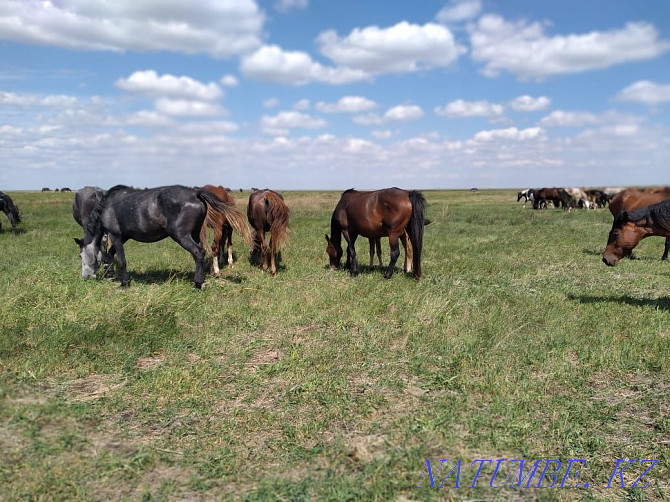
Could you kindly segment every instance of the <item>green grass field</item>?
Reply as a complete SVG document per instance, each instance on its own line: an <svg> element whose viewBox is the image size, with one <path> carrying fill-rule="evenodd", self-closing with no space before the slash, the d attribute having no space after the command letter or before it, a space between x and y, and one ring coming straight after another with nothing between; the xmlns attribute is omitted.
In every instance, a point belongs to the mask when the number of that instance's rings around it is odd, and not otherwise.
<svg viewBox="0 0 670 502"><path fill-rule="evenodd" d="M10 193L23 214L22 233L14 237L3 214L0 248L0 500L554 500L667 500L670 496L670 264L661 262L662 239L654 237L642 242L636 252L640 259L607 269L600 260L612 219L608 211L523 210L512 191L426 191L428 225L424 238L423 279L416 281L399 271L388 281L366 265L356 279L328 268L324 237L339 193L284 192L291 214L292 238L276 278L251 265L239 236L234 236L236 263L218 278L208 277L202 292L192 287L193 260L170 239L156 244L128 243L126 253L132 285L122 289L116 281L83 281L74 238L83 235L71 216L72 194ZM557 459L564 463L557 480L560 485L569 459L585 459L588 464L565 485L589 483L589 488L540 490L511 487L489 488L492 467L484 467L476 489L470 489L478 459ZM616 459L655 459L659 461L641 482L645 489L621 490L617 476L606 490ZM459 489L449 479L441 491L437 486L459 458L463 462ZM627 487L645 470L636 463L624 472ZM428 458L438 480L431 490L427 473L416 489ZM359 263L367 265L367 240L358 239ZM502 484L510 468L505 463L495 483ZM450 460L440 477L436 472L441 459ZM238 205L245 207L248 194L236 194Z"/></svg>

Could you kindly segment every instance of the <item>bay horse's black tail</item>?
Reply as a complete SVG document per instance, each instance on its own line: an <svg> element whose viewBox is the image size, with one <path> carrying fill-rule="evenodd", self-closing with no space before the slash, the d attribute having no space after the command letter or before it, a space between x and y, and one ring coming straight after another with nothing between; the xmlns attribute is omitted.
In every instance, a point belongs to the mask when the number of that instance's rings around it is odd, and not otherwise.
<svg viewBox="0 0 670 502"><path fill-rule="evenodd" d="M230 225L243 239L248 246L251 246L252 240L247 224L246 215L235 206L224 202L211 192L203 189L198 189L196 192L197 197L205 204L207 211L207 215L201 227L200 236L201 243L204 245L207 240L207 221L217 221L212 213L217 213L225 218Z"/></svg>
<svg viewBox="0 0 670 502"><path fill-rule="evenodd" d="M282 198L277 194L269 190L265 192L266 215L268 220L271 221L270 230L271 245L275 252L279 251L287 244L288 240L289 209Z"/></svg>
<svg viewBox="0 0 670 502"><path fill-rule="evenodd" d="M21 221L20 213L17 207L15 206L11 197L1 192L0 193L0 206L2 207L2 211L6 214L16 234L18 231L17 226Z"/></svg>
<svg viewBox="0 0 670 502"><path fill-rule="evenodd" d="M416 279L420 278L422 274L421 265L421 258L424 228L426 222L425 213L426 200L420 192L416 191L410 191L409 196L412 207L412 214L407 229L413 250L413 273Z"/></svg>

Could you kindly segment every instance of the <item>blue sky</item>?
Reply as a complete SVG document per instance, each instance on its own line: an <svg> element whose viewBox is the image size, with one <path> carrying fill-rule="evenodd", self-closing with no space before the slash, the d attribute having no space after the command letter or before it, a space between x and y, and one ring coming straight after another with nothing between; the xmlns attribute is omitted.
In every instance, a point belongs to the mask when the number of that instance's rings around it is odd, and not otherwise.
<svg viewBox="0 0 670 502"><path fill-rule="evenodd" d="M463 0L459 1L417 0L406 2L338 0L208 0L185 2L178 0L2 0L0 14L0 188L4 190L70 186L127 184L137 186L221 184L232 188L325 189L400 187L431 188L647 185L668 183L670 148L670 3L661 0L622 2L564 0L560 2Z"/></svg>

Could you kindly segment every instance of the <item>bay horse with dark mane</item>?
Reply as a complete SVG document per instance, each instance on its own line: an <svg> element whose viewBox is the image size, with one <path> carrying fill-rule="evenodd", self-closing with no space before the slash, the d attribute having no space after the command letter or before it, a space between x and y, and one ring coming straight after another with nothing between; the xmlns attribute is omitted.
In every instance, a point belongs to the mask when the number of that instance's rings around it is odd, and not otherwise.
<svg viewBox="0 0 670 502"><path fill-rule="evenodd" d="M624 210L631 211L643 208L662 201L670 199L670 187L663 187L659 188L651 188L644 190L640 190L636 188L629 188L619 192L610 200L609 210L615 218ZM662 260L667 261L670 248L670 236L665 241L665 245ZM631 259L635 258L632 252L628 255Z"/></svg>
<svg viewBox="0 0 670 502"><path fill-rule="evenodd" d="M213 229L214 235L211 248L213 259L212 266L214 275L220 275L219 263L223 264L223 248L222 243L226 246L227 252L227 262L229 266L233 266L233 251L232 238L233 228L222 213L208 209L205 223L208 227ZM201 188L210 191L222 201L229 205L235 206L235 201L227 189L221 186L206 185Z"/></svg>
<svg viewBox="0 0 670 502"><path fill-rule="evenodd" d="M282 195L269 189L262 190L254 190L250 195L247 210L247 218L253 229L253 246L252 253L260 253L261 264L262 270L267 270L267 256L269 247L270 270L272 275L276 275L276 255L285 246L288 241L289 209L285 203ZM268 246L265 242L265 234L270 231L270 239Z"/></svg>
<svg viewBox="0 0 670 502"><path fill-rule="evenodd" d="M190 188L178 185L141 190L121 185L117 185L108 190L107 194L96 203L85 230L85 237L80 249L80 255L82 262L82 278L94 278L100 263L98 259L103 235L107 231L113 243L109 251L109 260L116 256L121 274L121 285L126 287L129 283L124 247L124 243L130 239L142 242L156 242L169 236L190 253L195 261L194 286L201 289L203 281L203 263L205 252L201 243L206 236L205 218L208 210L222 213L237 232L241 234L247 243L251 241L249 232L244 219L244 214L235 207L225 203L207 190Z"/></svg>
<svg viewBox="0 0 670 502"><path fill-rule="evenodd" d="M17 207L9 195L0 192L0 209L8 218L13 229L13 233L17 236L19 232L18 225L21 221L20 213ZM3 225L0 222L0 231Z"/></svg>
<svg viewBox="0 0 670 502"><path fill-rule="evenodd" d="M663 201L640 209L629 211L622 211L615 219L608 237L607 246L602 256L602 261L609 266L615 266L621 258L628 255L642 239L651 236L663 236L670 239L670 200Z"/></svg>
<svg viewBox="0 0 670 502"><path fill-rule="evenodd" d="M359 270L355 247L355 241L359 235L371 239L389 236L390 262L384 276L387 280L392 276L396 262L400 254L398 240L400 239L408 252L412 257L413 273L416 278L422 277L421 262L422 245L425 222L425 199L419 191L407 191L395 187L369 192L361 192L351 189L344 192L334 210L331 219L331 236L326 235L327 246L326 251L329 256L331 268L338 268L343 254L341 240L343 235L347 243L347 267L353 277Z"/></svg>

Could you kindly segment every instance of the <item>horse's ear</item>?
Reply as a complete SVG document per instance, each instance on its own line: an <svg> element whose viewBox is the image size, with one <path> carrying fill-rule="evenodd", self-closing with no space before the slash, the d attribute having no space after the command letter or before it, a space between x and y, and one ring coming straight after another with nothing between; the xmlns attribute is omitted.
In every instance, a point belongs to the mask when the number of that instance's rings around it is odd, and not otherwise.
<svg viewBox="0 0 670 502"><path fill-rule="evenodd" d="M82 246L83 248L83 240L76 238L74 238L75 243L81 248Z"/></svg>

